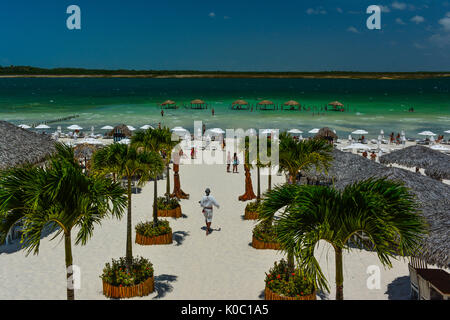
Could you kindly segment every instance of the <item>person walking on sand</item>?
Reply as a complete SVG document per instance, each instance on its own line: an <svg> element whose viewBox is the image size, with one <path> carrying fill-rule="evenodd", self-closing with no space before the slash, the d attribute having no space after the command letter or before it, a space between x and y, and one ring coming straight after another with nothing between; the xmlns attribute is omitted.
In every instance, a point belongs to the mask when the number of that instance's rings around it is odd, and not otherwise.
<svg viewBox="0 0 450 320"><path fill-rule="evenodd" d="M211 229L210 227L212 222L213 212L213 206L220 207L214 197L210 195L210 189L206 188L205 192L205 196L199 201L200 205L203 209L202 212L205 218L206 228L206 235L207 237L210 232L211 234Z"/></svg>
<svg viewBox="0 0 450 320"><path fill-rule="evenodd" d="M238 173L238 167L239 161L237 155L237 153L234 153L233 160L233 173Z"/></svg>

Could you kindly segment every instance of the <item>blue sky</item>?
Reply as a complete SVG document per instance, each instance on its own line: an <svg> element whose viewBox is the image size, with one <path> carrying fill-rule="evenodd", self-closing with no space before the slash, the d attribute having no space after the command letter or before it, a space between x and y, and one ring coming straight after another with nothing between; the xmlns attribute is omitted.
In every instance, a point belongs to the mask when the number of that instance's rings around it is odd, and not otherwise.
<svg viewBox="0 0 450 320"><path fill-rule="evenodd" d="M450 71L450 0L395 1L359 0L300 1L200 0L127 0L53 0L3 0L0 4L0 65L30 65L44 67L75 67L96 68L220 70L253 71L313 71L336 70L363 71ZM367 30L366 21L369 16L365 11L369 5L382 5L382 30ZM81 8L81 30L67 30L66 25L66 8L73 3Z"/></svg>

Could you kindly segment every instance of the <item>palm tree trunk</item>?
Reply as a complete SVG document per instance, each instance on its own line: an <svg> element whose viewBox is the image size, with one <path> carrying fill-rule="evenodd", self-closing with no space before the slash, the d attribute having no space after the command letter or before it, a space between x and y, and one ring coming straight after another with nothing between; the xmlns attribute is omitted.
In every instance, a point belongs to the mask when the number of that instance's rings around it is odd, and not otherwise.
<svg viewBox="0 0 450 320"><path fill-rule="evenodd" d="M126 251L126 259L127 265L131 265L132 263L132 212L131 199L132 195L131 188L131 177L128 177L127 186L128 205L127 220L127 230Z"/></svg>
<svg viewBox="0 0 450 320"><path fill-rule="evenodd" d="M295 272L295 266L294 257L293 253L289 252L288 255L288 268L289 274L291 274Z"/></svg>
<svg viewBox="0 0 450 320"><path fill-rule="evenodd" d="M272 176L271 170L271 166L269 166L269 170L268 181L268 189L270 192L271 188L272 179L271 174Z"/></svg>
<svg viewBox="0 0 450 320"><path fill-rule="evenodd" d="M261 198L261 194L260 179L260 168L261 167L257 166L257 201L259 202Z"/></svg>
<svg viewBox="0 0 450 320"><path fill-rule="evenodd" d="M154 181L154 192L153 209L153 225L156 226L157 226L158 222L157 211L157 177L155 174Z"/></svg>
<svg viewBox="0 0 450 320"><path fill-rule="evenodd" d="M168 202L170 195L170 163L167 163L166 170L167 173L166 174L167 177L165 178L167 179L166 184L166 198Z"/></svg>
<svg viewBox="0 0 450 320"><path fill-rule="evenodd" d="M335 254L336 274L336 300L344 300L343 289L343 263L342 248L336 247L335 248Z"/></svg>
<svg viewBox="0 0 450 320"><path fill-rule="evenodd" d="M189 194L186 194L181 188L179 172L179 164L175 163L173 164L174 180L174 188L173 193L169 196L171 197L175 197L179 199L189 199Z"/></svg>
<svg viewBox="0 0 450 320"><path fill-rule="evenodd" d="M66 265L67 281L67 300L75 300L75 297L73 285L72 279L73 281L73 266L72 268L73 261L71 243L71 234L69 230L68 233L65 233L65 261Z"/></svg>
<svg viewBox="0 0 450 320"><path fill-rule="evenodd" d="M249 166L246 164L244 164L245 174L245 193L242 195L238 197L239 201L247 201L256 198L256 195L254 194L251 177Z"/></svg>

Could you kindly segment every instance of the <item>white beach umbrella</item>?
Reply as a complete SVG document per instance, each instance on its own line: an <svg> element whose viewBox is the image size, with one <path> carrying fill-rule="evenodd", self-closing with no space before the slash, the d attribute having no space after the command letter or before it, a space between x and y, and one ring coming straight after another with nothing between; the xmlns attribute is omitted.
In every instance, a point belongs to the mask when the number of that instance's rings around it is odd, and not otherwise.
<svg viewBox="0 0 450 320"><path fill-rule="evenodd" d="M175 134L176 134L180 136L184 136L189 133L188 130L182 127L174 127L174 128L170 130Z"/></svg>
<svg viewBox="0 0 450 320"><path fill-rule="evenodd" d="M348 149L365 149L367 150L372 148L367 145L359 143L354 143L352 144L351 144L347 146L342 148L343 149L347 150Z"/></svg>
<svg viewBox="0 0 450 320"><path fill-rule="evenodd" d="M210 129L206 131L209 132L213 134L223 134L226 132L223 129L219 128L212 128L214 129Z"/></svg>
<svg viewBox="0 0 450 320"><path fill-rule="evenodd" d="M360 129L358 130L356 130L351 133L354 134L361 135L365 134L368 134L368 132L364 130Z"/></svg>
<svg viewBox="0 0 450 320"><path fill-rule="evenodd" d="M304 132L298 129L292 129L286 132L289 132L287 133L296 134L300 134Z"/></svg>
<svg viewBox="0 0 450 320"><path fill-rule="evenodd" d="M146 130L152 128L150 129L155 129L150 125L143 125L145 126L141 126L140 129Z"/></svg>
<svg viewBox="0 0 450 320"><path fill-rule="evenodd" d="M28 129L32 127L30 126L25 124L21 124L17 126L24 129Z"/></svg>
<svg viewBox="0 0 450 320"><path fill-rule="evenodd" d="M43 124L41 124L37 126L36 125L35 129L50 129L50 126Z"/></svg>
<svg viewBox="0 0 450 320"><path fill-rule="evenodd" d="M313 129L309 131L308 132L312 134L314 134L318 133L320 129L316 128Z"/></svg>
<svg viewBox="0 0 450 320"><path fill-rule="evenodd" d="M82 130L83 128L77 125L72 125L68 127L67 128L67 129L72 130Z"/></svg>
<svg viewBox="0 0 450 320"><path fill-rule="evenodd" d="M114 129L114 127L107 125L102 127L101 126L101 130L110 130Z"/></svg>
<svg viewBox="0 0 450 320"><path fill-rule="evenodd" d="M261 131L260 129L260 134L271 134L275 132L277 130L273 129L262 129Z"/></svg>
<svg viewBox="0 0 450 320"><path fill-rule="evenodd" d="M448 130L443 133L449 133L450 135L450 130Z"/></svg>
<svg viewBox="0 0 450 320"><path fill-rule="evenodd" d="M424 131L419 133L418 134L418 135L429 136L435 136L436 134L430 131Z"/></svg>
<svg viewBox="0 0 450 320"><path fill-rule="evenodd" d="M130 131L134 131L137 129L132 126L131 125L127 125L127 127Z"/></svg>
<svg viewBox="0 0 450 320"><path fill-rule="evenodd" d="M122 144L130 144L131 140L127 138L121 140L117 143Z"/></svg>

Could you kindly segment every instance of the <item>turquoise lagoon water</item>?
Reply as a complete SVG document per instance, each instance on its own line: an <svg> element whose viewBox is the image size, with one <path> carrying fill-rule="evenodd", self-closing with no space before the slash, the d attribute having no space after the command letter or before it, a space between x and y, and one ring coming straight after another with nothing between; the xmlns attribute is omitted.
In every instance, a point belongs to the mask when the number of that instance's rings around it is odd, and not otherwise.
<svg viewBox="0 0 450 320"><path fill-rule="evenodd" d="M23 123L32 124L78 114L79 118L50 124L53 130L59 125L65 128L73 123L88 129L93 126L97 129L105 125L127 124L139 127L145 124L155 125L182 126L191 130L196 120L202 120L207 127L236 128L276 128L283 129L298 128L306 132L313 128L327 126L336 130L339 135L345 137L355 129L366 129L370 136L377 137L381 128L387 133L405 131L408 137L418 137L417 133L424 130L431 130L438 134L450 129L450 79L404 80L305 79L131 79L109 78L1 78L0 83L0 119L17 124ZM299 101L303 106L311 107L311 111L255 111L230 111L231 102L237 99L243 99L254 105L260 100L267 99L279 105L290 99ZM169 99L176 101L178 105L187 104L196 97L209 103L209 110L194 110L182 108L175 110L166 110L163 118L160 113L159 103ZM341 101L349 110L345 112L326 112L322 109L329 101ZM211 107L215 108L215 116L211 116ZM414 107L415 113L408 112L409 107Z"/></svg>

